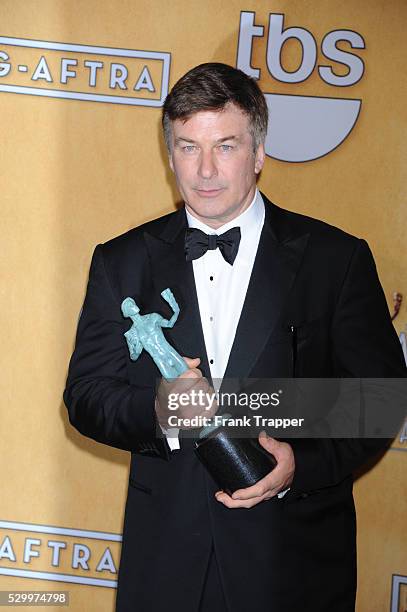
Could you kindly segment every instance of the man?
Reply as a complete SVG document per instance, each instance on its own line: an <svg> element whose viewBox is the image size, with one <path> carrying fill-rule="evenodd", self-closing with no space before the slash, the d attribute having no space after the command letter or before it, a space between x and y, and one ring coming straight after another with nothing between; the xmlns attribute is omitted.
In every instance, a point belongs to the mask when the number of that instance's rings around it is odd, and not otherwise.
<svg viewBox="0 0 407 612"><path fill-rule="evenodd" d="M229 495L221 491L196 457L193 441L181 428L179 440L168 433L168 395L186 384L192 389L209 389L212 381L230 378L313 377L404 377L404 362L367 243L321 222L280 209L256 190L256 180L264 162L264 141L267 125L267 106L256 83L240 71L223 64L207 63L190 70L173 88L163 107L163 127L170 160L185 207L96 247L64 397L72 424L87 437L132 452L116 610L211 612L271 611L349 612L354 609L356 582L355 521L351 473L384 448L388 441L367 439L296 439L281 441L260 434L259 443L277 459L277 467L257 484ZM130 360L124 335L129 326L119 310L122 300L130 295L145 313L160 312L166 317L169 313L159 294L169 286L181 308L178 322L165 336L186 359L189 369L173 382L161 381L156 396L157 367L144 351L134 363ZM180 407L180 416L205 413L203 407Z"/></svg>

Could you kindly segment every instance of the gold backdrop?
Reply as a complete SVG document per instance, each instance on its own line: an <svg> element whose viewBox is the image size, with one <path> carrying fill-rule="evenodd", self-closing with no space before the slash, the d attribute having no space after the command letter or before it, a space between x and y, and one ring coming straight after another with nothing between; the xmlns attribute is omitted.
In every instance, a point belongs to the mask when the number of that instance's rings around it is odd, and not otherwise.
<svg viewBox="0 0 407 612"><path fill-rule="evenodd" d="M407 215L404 209L407 191L405 41L407 6L404 0L282 1L220 1L104 0L2 0L0 7L1 36L39 41L36 48L0 42L0 96L2 215L0 269L2 278L0 320L3 341L1 355L2 493L0 501L0 590L68 590L71 610L93 612L112 611L127 481L128 454L86 439L70 427L61 398L79 312L84 295L90 258L94 246L143 222L173 210L178 197L167 163L160 130L160 98L167 84L163 60L153 56L113 55L106 48L170 54L169 86L190 68L203 61L220 61L236 65L241 10L255 12L255 24L264 26L264 35L253 38L252 65L261 69L260 86L269 93L362 99L361 113L350 135L331 153L307 163L287 163L267 158L259 187L280 206L323 219L368 240L376 259L379 273L391 310L393 291L407 292L405 236ZM358 513L358 612L389 611L393 583L393 609L400 612L406 604L407 549L405 539L407 442L401 438L374 469L357 480L355 491ZM347 74L344 68L323 57L320 44L328 31L351 29L363 36L366 49L351 49L346 43L338 46L362 58L366 69L358 84L340 88L323 82L316 69L304 82L289 84L273 80L265 64L269 13L284 13L285 27L297 26L311 31L318 48L317 64L332 65L338 74ZM115 68L113 77L129 88L113 90L135 104L47 96L45 89L108 96L112 61L127 66L129 78L124 82L123 68ZM292 40L283 47L282 64L293 71L301 60L300 46ZM395 323L399 333L407 321L404 304ZM84 67L85 60L104 64L96 68ZM83 46L62 49L49 42ZM61 70L61 58L72 60L65 64L65 78ZM91 69L98 83L89 85ZM1 85L19 86L15 92Z"/></svg>

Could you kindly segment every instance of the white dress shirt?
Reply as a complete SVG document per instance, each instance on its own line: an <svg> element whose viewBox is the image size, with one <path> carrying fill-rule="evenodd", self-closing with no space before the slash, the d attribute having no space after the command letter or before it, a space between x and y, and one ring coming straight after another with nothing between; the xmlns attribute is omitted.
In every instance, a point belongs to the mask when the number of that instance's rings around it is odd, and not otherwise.
<svg viewBox="0 0 407 612"><path fill-rule="evenodd" d="M264 203L257 188L254 197L249 207L237 217L215 230L196 218L186 209L186 214L189 227L199 229L207 234L221 235L233 227L240 226L241 234L239 249L233 265L226 262L219 249L209 250L201 257L192 261L201 321L208 360L215 391L219 390L226 368L249 283L263 225L265 216ZM180 448L177 427L162 431L167 434L167 440L172 451ZM190 357L200 357L192 354Z"/></svg>

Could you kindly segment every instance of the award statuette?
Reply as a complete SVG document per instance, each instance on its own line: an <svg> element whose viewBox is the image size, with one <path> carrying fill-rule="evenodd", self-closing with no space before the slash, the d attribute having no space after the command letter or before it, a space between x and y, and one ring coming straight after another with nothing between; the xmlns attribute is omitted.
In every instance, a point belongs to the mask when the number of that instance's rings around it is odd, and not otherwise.
<svg viewBox="0 0 407 612"><path fill-rule="evenodd" d="M133 324L131 328L124 334L128 345L131 360L136 361L144 348L153 359L165 380L176 378L189 368L175 349L167 342L161 328L172 328L177 320L179 313L179 307L171 290L168 288L161 292L161 296L168 302L174 313L171 319L167 320L157 313L142 315L138 314L140 310L133 299L128 297L121 303L121 309L124 317L132 318Z"/></svg>
<svg viewBox="0 0 407 612"><path fill-rule="evenodd" d="M231 428L226 425L229 414L223 414L222 424L216 426L212 424L202 429L198 439L195 443L195 451L198 457L221 489L230 495L238 489L253 485L270 472L277 465L274 457L261 446L257 439L236 437L238 434L230 436ZM163 376L167 380L174 379L189 368L180 355L165 339L162 328L173 328L179 314L179 307L171 290L167 288L161 294L173 310L173 316L168 321L157 313L139 315L140 310L134 300L128 297L123 301L121 307L123 316L131 319L134 325L124 334L128 345L131 360L136 361L144 348L149 353Z"/></svg>

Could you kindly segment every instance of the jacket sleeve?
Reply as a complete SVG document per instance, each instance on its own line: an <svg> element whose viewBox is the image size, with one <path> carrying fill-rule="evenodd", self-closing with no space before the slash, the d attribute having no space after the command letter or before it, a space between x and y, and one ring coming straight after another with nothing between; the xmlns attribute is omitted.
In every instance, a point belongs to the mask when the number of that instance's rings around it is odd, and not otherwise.
<svg viewBox="0 0 407 612"><path fill-rule="evenodd" d="M75 349L71 359L64 396L64 401L67 407L71 424L84 435L111 446L130 451L135 450L139 441L155 440L156 424L154 407L155 397L155 390L152 386L134 385L129 382L126 363L126 344L120 306L112 291L105 269L102 245L97 245L92 258L86 295L78 325Z"/></svg>
<svg viewBox="0 0 407 612"><path fill-rule="evenodd" d="M335 307L331 331L332 355L334 366L334 376L340 378L354 377L361 378L406 378L406 368L399 340L392 324L384 294L377 273L374 261L367 243L363 240L359 240L355 249ZM311 491L335 485L351 475L353 471L361 467L370 459L388 447L392 440L388 438L361 438L323 439L298 439L286 440L292 445L295 457L296 466L294 479L292 485L292 494Z"/></svg>

